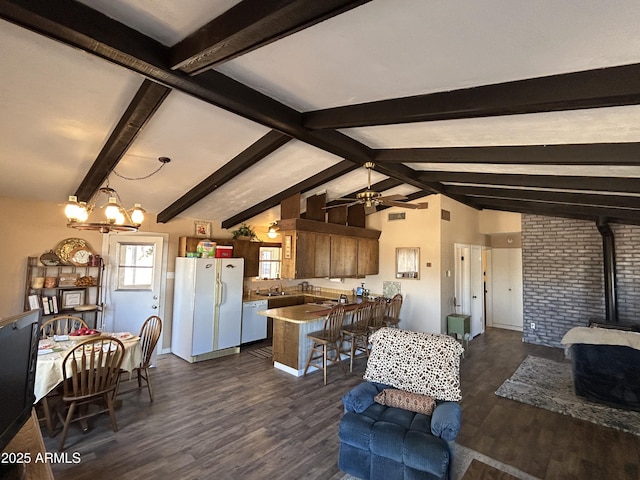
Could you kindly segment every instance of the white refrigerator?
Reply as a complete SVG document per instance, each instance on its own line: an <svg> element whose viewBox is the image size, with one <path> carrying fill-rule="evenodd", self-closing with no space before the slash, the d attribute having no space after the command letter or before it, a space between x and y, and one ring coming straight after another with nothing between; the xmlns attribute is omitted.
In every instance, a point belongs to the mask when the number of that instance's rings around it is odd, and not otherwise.
<svg viewBox="0 0 640 480"><path fill-rule="evenodd" d="M178 257L176 261L175 274L174 302L171 349L174 354L190 362L195 362L238 352L241 339L241 329L244 258L192 258Z"/></svg>

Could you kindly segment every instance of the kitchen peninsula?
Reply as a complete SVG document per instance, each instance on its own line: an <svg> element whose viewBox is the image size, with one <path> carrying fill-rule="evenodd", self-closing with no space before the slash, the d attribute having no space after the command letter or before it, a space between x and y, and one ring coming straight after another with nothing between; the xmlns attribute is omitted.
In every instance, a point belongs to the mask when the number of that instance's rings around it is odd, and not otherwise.
<svg viewBox="0 0 640 480"><path fill-rule="evenodd" d="M324 301L304 304L265 310L257 313L273 318L273 353L274 367L296 376L302 377L312 341L307 338L307 334L322 329L324 325L324 320L336 301ZM363 299L359 297L350 297L346 307L348 311L355 309ZM311 372L316 367L310 367Z"/></svg>

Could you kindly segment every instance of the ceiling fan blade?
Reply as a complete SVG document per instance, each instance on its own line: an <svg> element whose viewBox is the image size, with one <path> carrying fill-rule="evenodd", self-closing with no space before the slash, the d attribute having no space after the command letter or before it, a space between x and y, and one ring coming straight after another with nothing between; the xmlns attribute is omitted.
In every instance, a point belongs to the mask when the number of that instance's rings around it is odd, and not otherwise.
<svg viewBox="0 0 640 480"><path fill-rule="evenodd" d="M345 203L334 205L327 205L323 207L321 207L325 210L341 207L348 207L362 202L359 200L357 200L353 199L356 201L351 201L351 203Z"/></svg>
<svg viewBox="0 0 640 480"><path fill-rule="evenodd" d="M379 200L379 202L387 206L391 206L404 208L415 209L424 209L428 207L428 204L424 203L420 204L415 204L400 202L385 200Z"/></svg>
<svg viewBox="0 0 640 480"><path fill-rule="evenodd" d="M395 195L381 196L376 199L379 201L390 201L407 200L407 197L403 195L397 194L393 194Z"/></svg>

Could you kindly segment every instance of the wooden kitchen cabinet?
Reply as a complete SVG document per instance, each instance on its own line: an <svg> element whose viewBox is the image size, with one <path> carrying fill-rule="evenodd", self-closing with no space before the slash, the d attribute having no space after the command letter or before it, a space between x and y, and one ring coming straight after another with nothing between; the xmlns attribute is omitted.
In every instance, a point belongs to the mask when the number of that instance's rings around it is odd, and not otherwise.
<svg viewBox="0 0 640 480"><path fill-rule="evenodd" d="M357 238L358 245L357 250L357 277L363 277L367 275L377 275L379 272L379 244L377 239L373 239Z"/></svg>
<svg viewBox="0 0 640 480"><path fill-rule="evenodd" d="M259 274L259 262L261 242L255 242L244 240L235 240L232 242L233 248L233 256L239 258L244 258L244 277L257 277Z"/></svg>
<svg viewBox="0 0 640 480"><path fill-rule="evenodd" d="M303 219L281 220L281 233L283 240L282 278L293 279L340 277L359 277L378 273L379 265L379 249L378 245L379 231L341 225L337 225Z"/></svg>
<svg viewBox="0 0 640 480"><path fill-rule="evenodd" d="M358 246L357 239L353 237L339 236L333 235L331 239L330 277L342 278L343 277L352 277L357 275Z"/></svg>
<svg viewBox="0 0 640 480"><path fill-rule="evenodd" d="M328 277L330 273L331 235L300 231L289 231L281 233L284 236L291 236L291 242L290 258L286 258L287 254L284 255L282 261L282 278L309 278Z"/></svg>

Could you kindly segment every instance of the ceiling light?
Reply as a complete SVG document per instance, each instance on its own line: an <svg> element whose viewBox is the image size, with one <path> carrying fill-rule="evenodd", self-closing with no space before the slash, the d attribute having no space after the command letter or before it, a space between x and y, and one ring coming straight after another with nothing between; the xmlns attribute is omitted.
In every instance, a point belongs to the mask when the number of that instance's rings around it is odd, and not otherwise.
<svg viewBox="0 0 640 480"><path fill-rule="evenodd" d="M277 223L273 222L269 227L267 234L268 237L272 239L276 238L278 234L276 229Z"/></svg>
<svg viewBox="0 0 640 480"><path fill-rule="evenodd" d="M143 210L139 203L135 205L130 214L123 206L118 193L106 183L106 187L101 187L91 198L88 202L78 202L76 196L70 196L65 208L65 212L68 222L67 226L81 230L91 230L106 233L113 231L137 231L144 218ZM98 220L98 210L103 210L103 218Z"/></svg>
<svg viewBox="0 0 640 480"><path fill-rule="evenodd" d="M91 230L106 233L113 231L137 231L144 220L145 211L139 203L135 203L133 208L128 210L123 207L120 197L116 190L110 187L108 178L105 186L100 188L87 202L78 202L77 196L70 196L68 201L65 205L64 211L68 221L67 226L81 230ZM163 164L159 168L150 174L143 177L132 178L119 175L114 169L114 174L126 180L140 180L148 178L158 172L171 159L161 156L158 160ZM97 210L103 210L103 215L99 220ZM101 204L98 209L96 207Z"/></svg>

